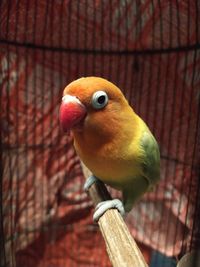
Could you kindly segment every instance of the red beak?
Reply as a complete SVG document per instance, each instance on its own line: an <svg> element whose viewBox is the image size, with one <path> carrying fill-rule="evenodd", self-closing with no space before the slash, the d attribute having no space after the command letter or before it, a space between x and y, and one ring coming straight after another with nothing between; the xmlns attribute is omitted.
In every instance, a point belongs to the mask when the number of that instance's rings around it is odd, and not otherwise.
<svg viewBox="0 0 200 267"><path fill-rule="evenodd" d="M85 118L86 114L86 109L85 107L77 97L69 95L65 95L64 97L63 95L62 102L60 108L59 117L61 126L64 132L66 132L72 128L77 125Z"/></svg>

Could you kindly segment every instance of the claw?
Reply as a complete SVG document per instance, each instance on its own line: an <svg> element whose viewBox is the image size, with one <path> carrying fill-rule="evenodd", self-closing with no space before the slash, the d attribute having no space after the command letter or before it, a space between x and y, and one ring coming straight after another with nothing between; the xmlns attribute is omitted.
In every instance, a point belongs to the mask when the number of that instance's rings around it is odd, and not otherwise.
<svg viewBox="0 0 200 267"><path fill-rule="evenodd" d="M88 177L84 185L84 190L87 192L93 183L97 182L98 180L98 178L96 176L92 175Z"/></svg>
<svg viewBox="0 0 200 267"><path fill-rule="evenodd" d="M122 218L125 214L124 206L123 206L122 202L118 199L112 199L114 200L109 200L101 202L97 205L93 216L93 219L96 223L102 215L109 209L115 208L119 211L122 216Z"/></svg>

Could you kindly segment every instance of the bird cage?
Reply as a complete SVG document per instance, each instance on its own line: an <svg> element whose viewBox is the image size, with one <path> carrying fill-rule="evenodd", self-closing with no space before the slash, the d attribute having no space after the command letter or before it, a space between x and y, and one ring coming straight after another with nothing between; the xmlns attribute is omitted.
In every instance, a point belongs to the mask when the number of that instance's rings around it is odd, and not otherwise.
<svg viewBox="0 0 200 267"><path fill-rule="evenodd" d="M111 266L99 228L92 220L93 206L90 199L83 190L84 177L80 161L75 152L71 135L63 135L59 124L58 113L64 87L71 81L84 76L98 76L106 78L117 85L123 92L134 109L144 120L154 134L160 146L161 162L161 180L154 190L145 194L125 219L131 234L138 244L150 267L164 266L168 267L175 266L181 257L199 250L200 232L198 228L200 191L199 193L200 135L200 90L200 6L198 1L186 0L182 1L124 0L61 0L57 1L17 0L1 0L0 5L0 85L0 128L1 132L0 153L0 261L1 267L76 267ZM110 190L113 197L119 193L114 190Z"/></svg>

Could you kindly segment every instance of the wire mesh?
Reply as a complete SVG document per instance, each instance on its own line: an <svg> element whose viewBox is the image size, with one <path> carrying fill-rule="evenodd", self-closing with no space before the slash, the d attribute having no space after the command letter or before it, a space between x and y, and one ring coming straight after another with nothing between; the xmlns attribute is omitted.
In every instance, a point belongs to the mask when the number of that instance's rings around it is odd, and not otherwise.
<svg viewBox="0 0 200 267"><path fill-rule="evenodd" d="M0 206L1 266L110 266L102 239L97 228L91 221L92 205L82 189L84 179L79 161L73 149L71 137L61 135L58 119L58 111L63 89L67 83L82 76L99 76L107 78L120 87L137 113L145 120L156 137L160 146L162 179L155 191L146 194L129 215L127 221L130 230L135 238L151 250L157 250L168 256L177 258L189 251L199 248L200 233L198 228L199 210L199 165L200 161L199 122L200 107L199 103L200 61L199 1L138 1L99 0L51 1L6 0L0 2L1 94L0 114L1 118L0 189ZM163 261L160 266L166 266Z"/></svg>

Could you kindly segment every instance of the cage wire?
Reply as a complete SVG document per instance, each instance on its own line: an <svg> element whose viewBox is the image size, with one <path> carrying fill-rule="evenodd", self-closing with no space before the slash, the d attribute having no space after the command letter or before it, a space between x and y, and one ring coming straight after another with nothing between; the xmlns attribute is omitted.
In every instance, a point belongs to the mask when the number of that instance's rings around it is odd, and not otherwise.
<svg viewBox="0 0 200 267"><path fill-rule="evenodd" d="M199 189L199 170L200 156L199 126L200 46L200 2L189 0L180 1L130 0L80 0L39 1L35 0L2 0L0 4L0 42L1 84L0 127L1 131L0 178L0 230L1 266L41 267L78 266L111 266L106 253L105 245L97 226L92 223L92 203L82 189L84 178L79 160L75 153L70 135L64 136L60 129L58 118L58 112L63 89L68 83L82 76L100 76L106 78L119 86L136 112L146 121L159 143L161 155L161 180L155 190L146 194L135 206L126 219L130 231L138 243L150 266L158 266L158 258L152 264L152 253L158 252L176 260L188 252L199 249L200 234L198 227L200 194ZM163 260L159 266L168 266ZM113 195L118 193L112 190Z"/></svg>

